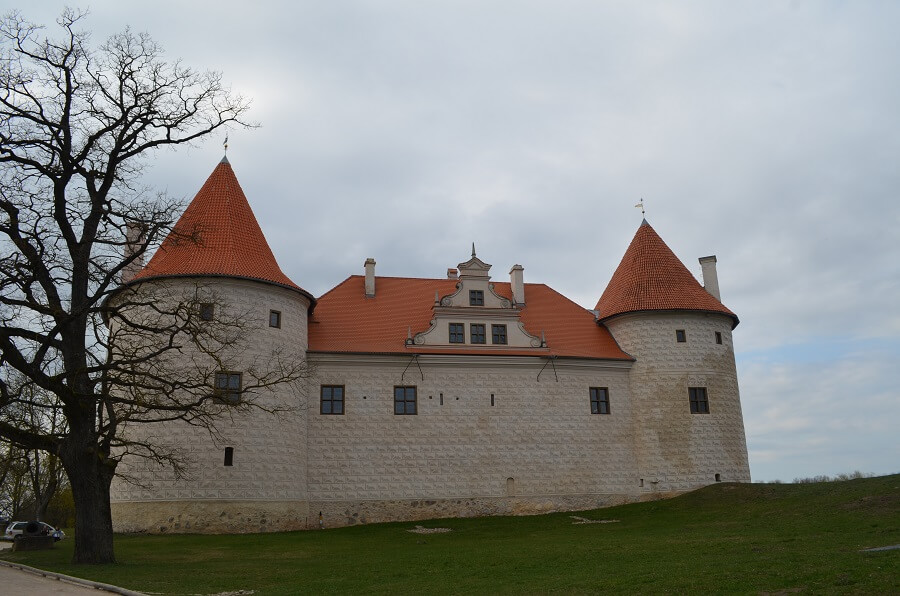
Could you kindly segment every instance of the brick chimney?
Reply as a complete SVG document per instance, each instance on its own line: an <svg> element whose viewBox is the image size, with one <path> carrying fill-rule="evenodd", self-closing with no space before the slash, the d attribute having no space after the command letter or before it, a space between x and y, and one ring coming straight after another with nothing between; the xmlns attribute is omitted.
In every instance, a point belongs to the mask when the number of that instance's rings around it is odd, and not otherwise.
<svg viewBox="0 0 900 596"><path fill-rule="evenodd" d="M376 261L372 258L367 258L364 264L365 272L365 296L368 298L375 298L375 269Z"/></svg>
<svg viewBox="0 0 900 596"><path fill-rule="evenodd" d="M719 286L717 276L716 264L717 260L715 255L698 258L702 268L703 281L705 290L718 300L721 301Z"/></svg>
<svg viewBox="0 0 900 596"><path fill-rule="evenodd" d="M524 283L523 274L524 269L521 265L517 264L512 267L510 274L510 279L513 305L524 305L525 303Z"/></svg>
<svg viewBox="0 0 900 596"><path fill-rule="evenodd" d="M134 256L134 260L123 268L121 274L121 279L122 283L126 283L132 280L144 267L143 247L144 239L144 224L139 222L128 222L126 225L126 234L125 257L130 258Z"/></svg>

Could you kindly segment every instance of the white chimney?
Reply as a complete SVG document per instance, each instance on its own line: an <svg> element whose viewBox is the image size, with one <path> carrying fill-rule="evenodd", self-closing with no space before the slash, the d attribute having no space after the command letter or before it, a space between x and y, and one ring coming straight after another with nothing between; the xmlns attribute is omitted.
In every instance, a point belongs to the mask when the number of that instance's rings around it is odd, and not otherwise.
<svg viewBox="0 0 900 596"><path fill-rule="evenodd" d="M458 279L458 270L455 268L448 268L447 271L447 278L450 279Z"/></svg>
<svg viewBox="0 0 900 596"><path fill-rule="evenodd" d="M372 258L367 258L364 264L365 270L365 296L368 298L375 298L375 269L376 261Z"/></svg>
<svg viewBox="0 0 900 596"><path fill-rule="evenodd" d="M698 258L702 268L703 281L705 290L718 300L721 301L719 286L717 276L716 264L717 260L715 255Z"/></svg>
<svg viewBox="0 0 900 596"><path fill-rule="evenodd" d="M126 234L125 257L128 258L135 257L133 261L124 267L121 274L122 283L126 283L132 280L144 267L143 249L144 237L144 224L139 222L128 222L126 225Z"/></svg>
<svg viewBox="0 0 900 596"><path fill-rule="evenodd" d="M520 264L515 264L510 271L510 279L513 305L525 305L525 299L523 273L524 269Z"/></svg>

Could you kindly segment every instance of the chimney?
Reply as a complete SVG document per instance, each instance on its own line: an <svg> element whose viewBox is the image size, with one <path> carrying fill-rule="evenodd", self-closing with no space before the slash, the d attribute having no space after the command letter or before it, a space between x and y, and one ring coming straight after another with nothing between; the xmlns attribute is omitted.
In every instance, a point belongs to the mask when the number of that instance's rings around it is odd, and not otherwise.
<svg viewBox="0 0 900 596"><path fill-rule="evenodd" d="M719 286L717 276L716 264L717 260L715 255L698 258L702 268L703 281L705 290L718 300L721 301Z"/></svg>
<svg viewBox="0 0 900 596"><path fill-rule="evenodd" d="M143 249L144 237L144 224L139 222L126 222L126 231L125 258L136 257L131 262L122 269L121 276L122 283L127 283L133 279L144 267Z"/></svg>
<svg viewBox="0 0 900 596"><path fill-rule="evenodd" d="M375 298L375 269L376 261L372 258L367 258L364 264L365 270L365 296L368 298Z"/></svg>
<svg viewBox="0 0 900 596"><path fill-rule="evenodd" d="M525 299L523 273L524 269L520 264L515 264L510 271L510 280L512 295L512 301L514 306L519 305L525 305Z"/></svg>
<svg viewBox="0 0 900 596"><path fill-rule="evenodd" d="M448 268L447 271L447 278L450 279L458 279L458 270L454 268Z"/></svg>

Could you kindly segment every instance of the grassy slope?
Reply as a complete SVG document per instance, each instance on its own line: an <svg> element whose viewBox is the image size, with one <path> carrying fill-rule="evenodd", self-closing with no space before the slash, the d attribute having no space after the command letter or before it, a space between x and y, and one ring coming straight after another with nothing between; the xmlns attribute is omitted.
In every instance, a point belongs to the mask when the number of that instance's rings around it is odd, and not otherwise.
<svg viewBox="0 0 900 596"><path fill-rule="evenodd" d="M617 519L619 523L575 525L568 514L522 517L438 520L421 525L452 528L451 533L422 535L407 532L413 523L385 524L321 531L244 536L120 536L115 540L119 565L94 567L69 566L72 540L63 541L55 551L5 554L6 559L154 593L207 594L228 590L255 590L255 594L338 593L457 593L726 592L753 593L800 589L808 593L900 593L900 550L872 553L859 553L863 548L900 544L900 475L832 483L792 485L714 485L678 498L580 513L592 519Z"/></svg>

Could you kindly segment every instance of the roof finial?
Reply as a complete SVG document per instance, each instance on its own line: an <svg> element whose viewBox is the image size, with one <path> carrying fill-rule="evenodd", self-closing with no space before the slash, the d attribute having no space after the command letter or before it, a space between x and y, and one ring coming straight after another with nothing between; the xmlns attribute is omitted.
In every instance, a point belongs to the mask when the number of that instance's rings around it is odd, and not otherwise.
<svg viewBox="0 0 900 596"><path fill-rule="evenodd" d="M644 202L643 198L641 196L640 202L634 206L637 208L641 208L642 214L642 216L645 215Z"/></svg>
<svg viewBox="0 0 900 596"><path fill-rule="evenodd" d="M476 257L475 244L473 241L472 246L472 251L471 255L472 257Z"/></svg>

